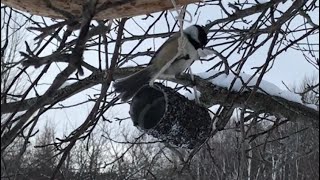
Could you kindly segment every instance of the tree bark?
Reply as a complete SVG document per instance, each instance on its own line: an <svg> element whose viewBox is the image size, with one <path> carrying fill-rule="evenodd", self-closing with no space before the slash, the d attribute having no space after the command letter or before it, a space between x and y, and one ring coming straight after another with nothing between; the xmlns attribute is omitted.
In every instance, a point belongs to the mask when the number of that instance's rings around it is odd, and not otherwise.
<svg viewBox="0 0 320 180"><path fill-rule="evenodd" d="M100 0L97 5L97 14L92 18L97 20L110 19L137 16L156 12L171 9L173 8L173 3L169 0ZM62 19L70 18L71 16L78 17L82 14L82 6L85 1L63 0L56 0L52 1L46 0L29 0L25 1L15 0L4 0L0 2L16 9L36 15L44 16L53 18ZM184 5L201 1L199 0L175 0L178 5Z"/></svg>

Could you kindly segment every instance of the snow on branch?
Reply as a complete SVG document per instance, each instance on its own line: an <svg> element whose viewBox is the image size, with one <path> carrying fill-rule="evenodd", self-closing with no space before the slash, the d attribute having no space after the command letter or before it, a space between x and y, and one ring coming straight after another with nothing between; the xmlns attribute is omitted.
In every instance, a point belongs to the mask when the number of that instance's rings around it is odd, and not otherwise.
<svg viewBox="0 0 320 180"><path fill-rule="evenodd" d="M201 73L197 75L202 78L207 80L213 84L220 87L229 89L232 91L242 93L240 92L250 91L255 87L258 81L258 78L245 73L239 73L238 75L234 73L230 73L229 75L223 74L222 75L220 71L211 70L211 71L205 73ZM313 104L307 104L303 103L302 98L300 95L289 91L283 90L282 90L274 84L264 80L262 80L259 85L258 90L259 93L264 93L268 95L280 98L286 99L287 101L299 103L309 108L314 108L312 109L317 110L317 106Z"/></svg>

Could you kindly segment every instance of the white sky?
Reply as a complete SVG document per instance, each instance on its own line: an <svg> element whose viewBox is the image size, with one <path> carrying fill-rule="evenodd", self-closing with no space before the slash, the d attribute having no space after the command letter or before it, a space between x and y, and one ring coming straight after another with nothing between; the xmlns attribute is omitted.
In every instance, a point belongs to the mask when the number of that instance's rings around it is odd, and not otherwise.
<svg viewBox="0 0 320 180"><path fill-rule="evenodd" d="M264 76L264 80L272 83L285 91L285 87L282 83L282 81L290 87L302 81L305 76L310 76L318 71L307 62L299 51L290 50L277 58L272 69ZM87 104L73 108L58 110L51 110L44 115L39 126L43 125L45 123L46 119L56 126L56 132L68 132L72 129L74 129L84 121L91 109L92 103ZM200 18L199 16L198 24L205 25L208 20L214 21L213 20L221 18L220 10L215 6L211 6L201 9ZM247 74L251 74L254 72L251 68L262 64L265 60L266 54L268 47L263 48L250 59L243 68L243 72ZM88 95L99 94L100 85L99 85L82 92L62 102L65 105L69 105L83 101L88 99ZM58 72L66 67L66 64L60 63L52 66L41 82L44 83L51 83ZM121 106L122 107L117 106L107 113L109 118L121 115L125 117L129 116L128 112L129 108L128 104ZM153 47L153 43L155 43L157 49L166 39L159 39L153 40L151 39L144 42L142 46L140 46L139 50L145 50L150 47ZM97 52L86 52L84 56L85 61L97 67L98 61ZM216 63L213 62L203 63L197 62L192 67L193 72L198 73L203 72L206 68ZM136 24L131 19L126 24L126 26L132 33L141 35L144 34ZM163 20L155 25L157 29L151 30L151 32L162 32L167 30L166 22ZM113 122L111 127L115 129L127 127L133 127L130 119L125 121L121 126L118 126L118 122ZM134 19L143 27L148 27L154 19L150 19L149 21L141 21L140 18L146 16L141 16ZM123 50L129 52L136 42L125 43ZM45 91L48 85L37 86L37 88L41 94ZM312 15L312 19L319 25L319 18L318 13ZM147 63L150 58L141 57L136 59L139 62L143 61ZM33 68L29 68L29 72L35 71L33 77L40 72L42 68L35 70ZM232 57L227 60L231 63L237 61L237 57ZM52 53L52 49L47 49L41 56ZM192 23L186 23L185 27L195 23L197 19L197 16L195 16ZM317 34L311 41L318 42L319 38ZM192 11L196 6L190 5L188 10ZM33 97L35 95L31 93L29 97ZM160 13L155 13L155 18ZM172 18L170 24L174 24ZM113 48L109 47L111 53ZM319 57L319 53L317 53L317 57ZM229 1L225 1L226 4ZM285 8L288 6L282 6Z"/></svg>

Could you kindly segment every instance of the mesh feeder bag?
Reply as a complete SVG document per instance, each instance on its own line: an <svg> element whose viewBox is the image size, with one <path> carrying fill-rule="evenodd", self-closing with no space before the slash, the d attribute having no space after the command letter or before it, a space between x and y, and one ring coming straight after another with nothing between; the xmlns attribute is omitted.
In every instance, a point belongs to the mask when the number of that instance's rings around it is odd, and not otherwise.
<svg viewBox="0 0 320 180"><path fill-rule="evenodd" d="M188 100L188 99L172 89L165 86L159 83L155 83L153 87L146 85L141 88L132 99L132 102L130 108L130 115L133 122L139 129L154 137L165 141L171 144L179 147L183 147L191 149L204 143L207 138L209 137L212 130L212 122L208 110L193 101Z"/></svg>

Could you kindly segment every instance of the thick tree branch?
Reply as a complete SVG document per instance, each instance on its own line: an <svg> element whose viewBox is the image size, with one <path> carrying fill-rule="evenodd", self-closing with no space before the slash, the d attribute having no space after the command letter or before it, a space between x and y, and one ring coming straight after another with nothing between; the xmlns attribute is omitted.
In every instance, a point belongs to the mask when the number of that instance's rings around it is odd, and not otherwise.
<svg viewBox="0 0 320 180"><path fill-rule="evenodd" d="M195 77L197 88L201 93L201 103L208 107L218 104L226 106L232 105L236 107L242 107L244 102L247 100L247 104L249 108L255 111L268 113L294 121L298 119L304 120L313 124L314 127L319 127L319 121L318 123L319 112L302 104L290 101L280 97L271 96L261 92L257 92L248 100L250 92L244 92L240 94L237 92L229 92L227 88L217 86L195 75ZM80 81L60 89L55 92L54 96L61 101L66 99L78 93L95 85L106 82L104 76L106 72L102 71L103 72L96 72L84 79ZM40 97L28 99L22 102L16 102L4 104L1 104L2 113L9 113L20 104L19 111L23 111L32 107L35 102L37 102ZM113 78L116 79L122 78L139 70L142 69L138 67L134 67L130 68L123 68L114 70ZM192 82L188 74L184 74L175 79L166 79L177 83L191 87L192 87ZM47 98L44 104L47 105L52 104L54 100L53 98Z"/></svg>

